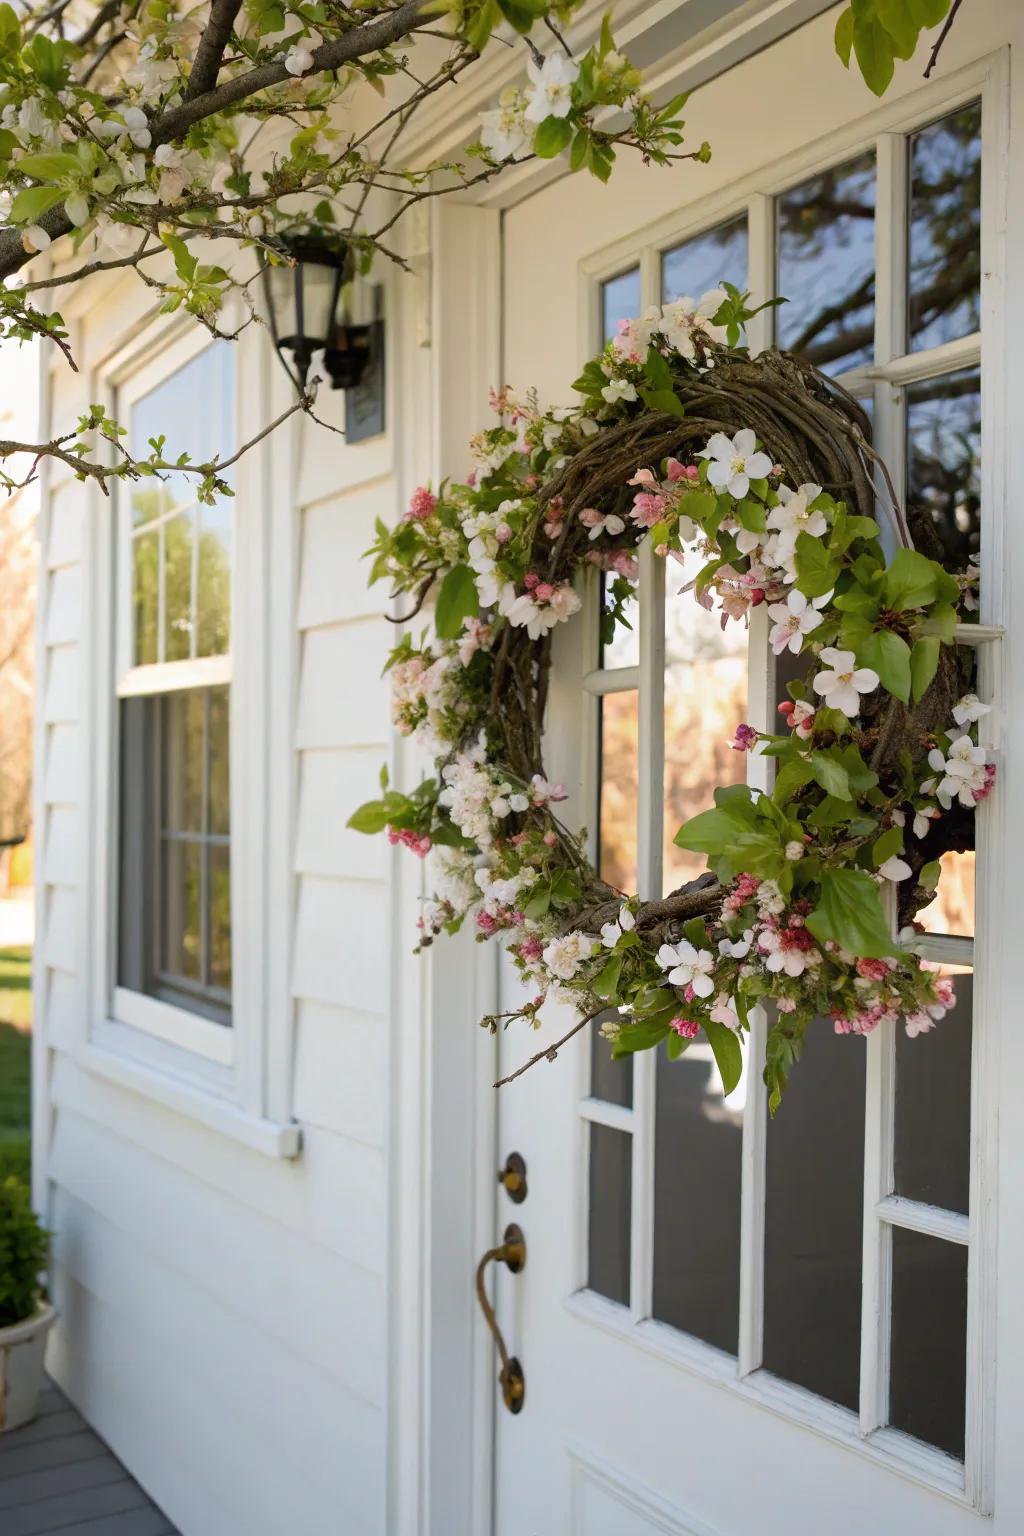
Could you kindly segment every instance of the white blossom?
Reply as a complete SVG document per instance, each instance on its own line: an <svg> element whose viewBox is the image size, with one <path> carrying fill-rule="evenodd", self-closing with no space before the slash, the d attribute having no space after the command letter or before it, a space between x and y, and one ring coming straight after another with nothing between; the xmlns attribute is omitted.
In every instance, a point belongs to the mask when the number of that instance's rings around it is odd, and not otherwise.
<svg viewBox="0 0 1024 1536"><path fill-rule="evenodd" d="M528 104L525 109L525 120L538 125L550 116L565 118L571 109L571 90L579 72L579 64L559 53L554 53L545 58L541 67L532 59L528 60L527 68L530 84L527 89Z"/></svg>
<svg viewBox="0 0 1024 1536"><path fill-rule="evenodd" d="M751 479L765 478L773 467L771 459L764 452L756 450L756 436L752 429L742 428L731 440L725 433L719 432L712 435L706 448L698 456L709 460L708 483L718 490L726 490L736 501L747 497Z"/></svg>
<svg viewBox="0 0 1024 1536"><path fill-rule="evenodd" d="M962 727L976 722L983 716L991 711L991 706L982 703L976 694L970 693L962 697L952 709L952 715L955 722Z"/></svg>
<svg viewBox="0 0 1024 1536"><path fill-rule="evenodd" d="M816 674L812 684L814 691L823 696L826 706L837 710L853 720L860 712L860 695L873 692L879 685L879 676L872 668L857 668L855 653L825 646L820 655L829 670Z"/></svg>
<svg viewBox="0 0 1024 1536"><path fill-rule="evenodd" d="M715 964L715 957L711 951L697 948L685 939L674 945L665 943L661 946L657 955L658 964L667 972L669 983L679 987L691 986L695 995L702 998L710 996L715 990L712 975Z"/></svg>
<svg viewBox="0 0 1024 1536"><path fill-rule="evenodd" d="M543 950L543 961L549 972L554 976L562 980L571 980L577 973L581 965L593 955L595 947L594 939L579 931L572 931L564 935L552 939Z"/></svg>
<svg viewBox="0 0 1024 1536"><path fill-rule="evenodd" d="M786 604L771 604L768 609L768 616L775 621L769 637L775 655L779 656L787 649L793 654L799 654L803 644L803 637L819 626L823 620L822 615L803 593L794 587L789 593Z"/></svg>
<svg viewBox="0 0 1024 1536"><path fill-rule="evenodd" d="M524 114L527 99L516 87L508 87L499 98L499 107L483 113L481 119L481 142L495 160L503 160L519 154L528 145L528 131L525 125Z"/></svg>

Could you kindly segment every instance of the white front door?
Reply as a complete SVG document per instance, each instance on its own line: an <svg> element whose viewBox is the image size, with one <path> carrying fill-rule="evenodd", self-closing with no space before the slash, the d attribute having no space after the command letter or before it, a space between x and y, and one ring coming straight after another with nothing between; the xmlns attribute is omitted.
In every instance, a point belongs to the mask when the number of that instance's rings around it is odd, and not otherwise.
<svg viewBox="0 0 1024 1536"><path fill-rule="evenodd" d="M992 1511L999 1534L1024 1529L1021 1500L994 1498L994 1055L1002 1020L993 906L1001 862L991 812L980 818L976 903L973 854L949 856L942 901L927 913L925 955L957 972L959 1010L927 1038L838 1038L825 1020L812 1032L779 1115L770 1123L757 1068L723 1101L713 1063L698 1046L674 1064L651 1053L614 1065L601 1038L580 1036L498 1094L499 1158L516 1151L526 1162L527 1197L518 1205L498 1192L495 1241L513 1220L526 1237L526 1266L491 1276L500 1326L525 1375L523 1410L496 1409L495 1527L498 1536L792 1536L819 1531L964 1536ZM689 104L693 139L713 142L712 164L659 171L621 162L608 189L575 177L540 191L505 215L505 381L565 402L574 373L623 315L726 279L790 299L750 340L800 349L869 404L878 444L912 508L928 519L951 568L983 563L977 687L994 698L1001 685L1001 387L991 319L1003 282L1000 233L1006 141L1008 7L977 0L930 84L908 69L881 106L831 55L831 16L795 33L703 89ZM767 728L779 696L761 624L726 634L649 554L642 563L637 627L601 652L597 582L587 612L561 635L551 699L547 770L570 785L570 822L588 825L603 874L625 890L656 898L701 869L671 844L678 824L709 804L712 787L765 769L726 746L739 720ZM500 1043L503 1073L567 1030L572 1016L552 1009L539 1038L514 1025ZM516 978L504 971L502 1008L516 1001ZM1020 1229L999 1236L1019 1249Z"/></svg>

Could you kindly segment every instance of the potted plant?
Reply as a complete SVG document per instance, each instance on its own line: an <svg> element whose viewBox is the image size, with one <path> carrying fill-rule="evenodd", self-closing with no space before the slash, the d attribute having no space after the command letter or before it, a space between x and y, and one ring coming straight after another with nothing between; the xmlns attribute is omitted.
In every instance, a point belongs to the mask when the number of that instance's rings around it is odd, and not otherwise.
<svg viewBox="0 0 1024 1536"><path fill-rule="evenodd" d="M0 1183L0 1433L22 1426L35 1416L43 1377L46 1336L57 1314L47 1301L39 1274L48 1259L49 1235L39 1222L31 1206L27 1187L13 1176Z"/></svg>

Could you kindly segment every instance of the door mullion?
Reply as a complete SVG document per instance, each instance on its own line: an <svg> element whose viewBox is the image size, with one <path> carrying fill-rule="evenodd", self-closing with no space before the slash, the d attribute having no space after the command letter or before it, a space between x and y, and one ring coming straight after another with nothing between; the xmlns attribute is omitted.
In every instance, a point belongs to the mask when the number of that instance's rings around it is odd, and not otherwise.
<svg viewBox="0 0 1024 1536"><path fill-rule="evenodd" d="M661 896L662 862L664 731L664 607L665 567L647 538L640 549L638 748L638 889L641 899L655 899ZM657 1053L651 1049L634 1055L634 1117L632 1159L632 1203L630 1308L635 1320L651 1314L654 1225L654 1111Z"/></svg>

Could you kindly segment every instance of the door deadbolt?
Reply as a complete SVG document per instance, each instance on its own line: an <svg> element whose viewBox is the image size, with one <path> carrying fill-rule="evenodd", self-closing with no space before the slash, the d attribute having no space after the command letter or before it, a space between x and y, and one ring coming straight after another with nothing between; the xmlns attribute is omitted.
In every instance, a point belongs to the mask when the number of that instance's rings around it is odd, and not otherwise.
<svg viewBox="0 0 1024 1536"><path fill-rule="evenodd" d="M528 1191L526 1172L526 1162L518 1152L513 1151L508 1155L504 1167L498 1171L497 1180L504 1188L511 1201L516 1204L521 1204L526 1198Z"/></svg>

